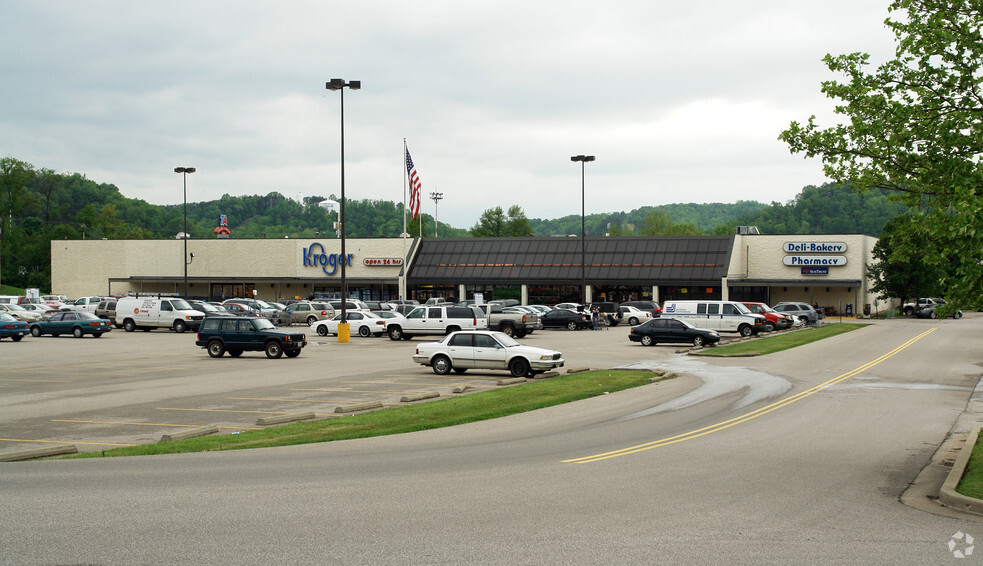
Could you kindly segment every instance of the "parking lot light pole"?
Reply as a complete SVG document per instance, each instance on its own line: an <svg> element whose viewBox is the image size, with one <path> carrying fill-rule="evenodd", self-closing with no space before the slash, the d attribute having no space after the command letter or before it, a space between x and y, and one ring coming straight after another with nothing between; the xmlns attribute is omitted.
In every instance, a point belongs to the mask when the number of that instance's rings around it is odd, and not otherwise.
<svg viewBox="0 0 983 566"><path fill-rule="evenodd" d="M340 90L341 100L340 114L341 134L341 188L339 217L340 227L341 279L341 319L339 323L339 342L348 342L350 335L346 332L342 334L341 328L344 324L346 331L348 327L346 312L346 306L348 297L346 273L347 256L345 243L346 239L346 227L345 210L346 206L345 189L344 127L344 87L354 90L360 90L360 81L347 81L336 78L326 82L326 88L333 91Z"/></svg>
<svg viewBox="0 0 983 566"><path fill-rule="evenodd" d="M582 166L582 232L581 236L582 258L582 303L586 305L587 301L586 258L586 242L585 219L585 166L586 162L593 162L596 158L591 155L579 155L570 157L572 162L580 162Z"/></svg>
<svg viewBox="0 0 983 566"><path fill-rule="evenodd" d="M431 192L430 197L435 203L435 217L434 215L435 223L435 238L438 237L438 231L437 208L439 201L443 199L443 194L439 192Z"/></svg>
<svg viewBox="0 0 983 566"><path fill-rule="evenodd" d="M197 170L193 167L175 167L174 172L182 174L183 178L184 212L184 226L182 236L184 243L184 254L183 258L184 268L184 285L183 298L186 300L188 296L188 259L187 242L188 238L187 225L187 174L193 173Z"/></svg>

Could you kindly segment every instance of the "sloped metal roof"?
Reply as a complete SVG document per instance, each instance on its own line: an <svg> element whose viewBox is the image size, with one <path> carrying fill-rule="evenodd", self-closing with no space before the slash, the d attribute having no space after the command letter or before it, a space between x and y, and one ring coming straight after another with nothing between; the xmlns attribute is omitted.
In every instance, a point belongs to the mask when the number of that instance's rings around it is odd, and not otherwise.
<svg viewBox="0 0 983 566"><path fill-rule="evenodd" d="M581 238L545 238L422 239L410 266L407 280L412 284L444 283L549 284L576 284L582 280ZM616 284L691 283L718 282L726 275L734 236L692 236L688 237L624 237L590 238L586 239L586 270L588 282L594 284Z"/></svg>

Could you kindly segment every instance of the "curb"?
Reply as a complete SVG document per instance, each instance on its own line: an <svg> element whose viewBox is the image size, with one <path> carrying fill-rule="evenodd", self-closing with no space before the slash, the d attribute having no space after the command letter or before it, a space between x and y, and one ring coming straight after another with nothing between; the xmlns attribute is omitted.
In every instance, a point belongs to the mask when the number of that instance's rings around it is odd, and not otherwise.
<svg viewBox="0 0 983 566"><path fill-rule="evenodd" d="M981 429L977 426L968 435L959 454L940 491L940 502L945 506L964 511L983 515L983 500L977 499L960 494L955 491L965 472Z"/></svg>

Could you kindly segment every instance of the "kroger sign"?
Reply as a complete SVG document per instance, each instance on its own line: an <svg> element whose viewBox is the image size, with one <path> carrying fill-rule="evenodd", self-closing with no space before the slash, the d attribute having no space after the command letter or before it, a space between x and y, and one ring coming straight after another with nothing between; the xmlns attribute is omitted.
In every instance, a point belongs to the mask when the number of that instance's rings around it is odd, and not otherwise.
<svg viewBox="0 0 983 566"><path fill-rule="evenodd" d="M308 247L303 248L303 266L321 266L322 271L327 275L334 275L338 267L343 264L352 265L353 254L348 254L345 257L340 254L327 254L323 246L319 243L315 243Z"/></svg>

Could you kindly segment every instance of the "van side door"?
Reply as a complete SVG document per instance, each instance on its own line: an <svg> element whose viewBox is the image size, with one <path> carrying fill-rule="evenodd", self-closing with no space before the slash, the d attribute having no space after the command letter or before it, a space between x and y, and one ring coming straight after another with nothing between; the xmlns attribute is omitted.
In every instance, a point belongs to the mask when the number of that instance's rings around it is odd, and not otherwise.
<svg viewBox="0 0 983 566"><path fill-rule="evenodd" d="M737 331L743 316L743 313L739 312L734 305L725 303L723 307L722 325L721 329L728 331Z"/></svg>

